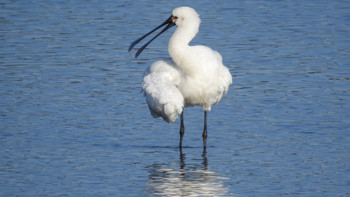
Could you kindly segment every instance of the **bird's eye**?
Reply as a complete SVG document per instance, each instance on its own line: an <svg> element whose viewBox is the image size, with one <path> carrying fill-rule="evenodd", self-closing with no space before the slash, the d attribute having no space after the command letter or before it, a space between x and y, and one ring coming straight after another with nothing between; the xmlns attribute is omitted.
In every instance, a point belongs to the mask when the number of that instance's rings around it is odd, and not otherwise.
<svg viewBox="0 0 350 197"><path fill-rule="evenodd" d="M173 23L179 18L177 16L172 16L172 21Z"/></svg>

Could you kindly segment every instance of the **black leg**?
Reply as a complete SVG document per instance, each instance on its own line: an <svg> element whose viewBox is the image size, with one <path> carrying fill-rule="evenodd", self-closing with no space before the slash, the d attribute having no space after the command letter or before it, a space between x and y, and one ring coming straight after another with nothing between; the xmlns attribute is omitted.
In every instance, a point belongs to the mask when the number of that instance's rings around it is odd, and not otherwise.
<svg viewBox="0 0 350 197"><path fill-rule="evenodd" d="M184 169L185 165L186 167L185 160L185 153L184 155L181 148L179 149L180 155L180 169Z"/></svg>
<svg viewBox="0 0 350 197"><path fill-rule="evenodd" d="M204 127L202 136L203 138L203 148L206 149L207 134L207 111L205 111L204 114Z"/></svg>
<svg viewBox="0 0 350 197"><path fill-rule="evenodd" d="M181 114L181 121L180 130L179 134L180 132L180 138L179 147L181 150L182 146L182 141L184 133L184 126L183 115L183 111Z"/></svg>
<svg viewBox="0 0 350 197"><path fill-rule="evenodd" d="M208 162L206 154L207 154L206 150L207 149L203 148L203 155L202 153L203 160L204 170L207 170Z"/></svg>

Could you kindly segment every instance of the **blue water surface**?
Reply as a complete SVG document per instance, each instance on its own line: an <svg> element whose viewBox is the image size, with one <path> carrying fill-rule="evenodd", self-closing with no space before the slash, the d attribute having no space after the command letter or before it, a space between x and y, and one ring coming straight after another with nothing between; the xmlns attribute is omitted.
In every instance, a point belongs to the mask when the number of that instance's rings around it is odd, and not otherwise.
<svg viewBox="0 0 350 197"><path fill-rule="evenodd" d="M333 196L350 196L350 1L315 0L305 1L208 1L114 1L110 0L10 1L0 1L0 196ZM208 114L208 146L206 152L202 149L203 112L200 107L185 108L185 133L182 152L178 148L179 132L179 120L172 124L151 117L141 91L143 72L152 62L169 56L167 52L167 42L175 28L159 37L138 58L134 58L135 50L127 52L129 44L161 23L170 16L172 9L183 5L192 6L200 14L202 22L199 33L191 45L203 44L209 46L222 54L224 62L233 75L233 83L228 93Z"/></svg>

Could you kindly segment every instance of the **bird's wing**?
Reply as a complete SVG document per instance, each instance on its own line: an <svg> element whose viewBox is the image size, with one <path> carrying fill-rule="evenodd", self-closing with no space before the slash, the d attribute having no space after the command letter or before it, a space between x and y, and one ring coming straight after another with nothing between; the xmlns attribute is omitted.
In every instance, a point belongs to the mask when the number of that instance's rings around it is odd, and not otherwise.
<svg viewBox="0 0 350 197"><path fill-rule="evenodd" d="M225 94L228 92L229 87L232 83L232 76L228 68L223 65L223 62L221 54L216 51L214 51L214 53L216 57L218 63L220 64L219 69L220 69L219 74L219 83L220 89L224 95Z"/></svg>
<svg viewBox="0 0 350 197"><path fill-rule="evenodd" d="M171 61L157 61L148 68L145 74L143 81L143 91L151 113L155 117L162 117L165 121L170 122L174 122L177 118L179 113L181 115L184 105L184 99L182 94L178 88L181 78L181 73L176 68L175 64Z"/></svg>
<svg viewBox="0 0 350 197"><path fill-rule="evenodd" d="M224 94L226 94L228 91L229 87L232 83L232 76L228 68L224 66L222 68L221 66L220 79L220 86Z"/></svg>

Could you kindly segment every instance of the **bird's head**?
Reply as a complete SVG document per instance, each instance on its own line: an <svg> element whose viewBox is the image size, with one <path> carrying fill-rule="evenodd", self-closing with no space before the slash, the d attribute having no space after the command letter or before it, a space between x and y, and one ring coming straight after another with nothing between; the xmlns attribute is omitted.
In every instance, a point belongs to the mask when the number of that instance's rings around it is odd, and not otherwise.
<svg viewBox="0 0 350 197"><path fill-rule="evenodd" d="M164 26L166 27L162 30L148 42L138 49L137 53L135 55L135 59L149 44L161 34L170 28L176 25L180 27L185 26L198 25L194 27L198 29L200 21L199 16L195 10L189 7L177 7L179 8L175 8L172 12L172 15L160 25L148 33L131 43L128 50L129 51L138 43L151 34L155 31Z"/></svg>
<svg viewBox="0 0 350 197"><path fill-rule="evenodd" d="M177 26L195 25L198 24L199 26L200 20L199 16L197 13L193 8L187 7L179 7L177 8L176 8L172 11L173 21Z"/></svg>

